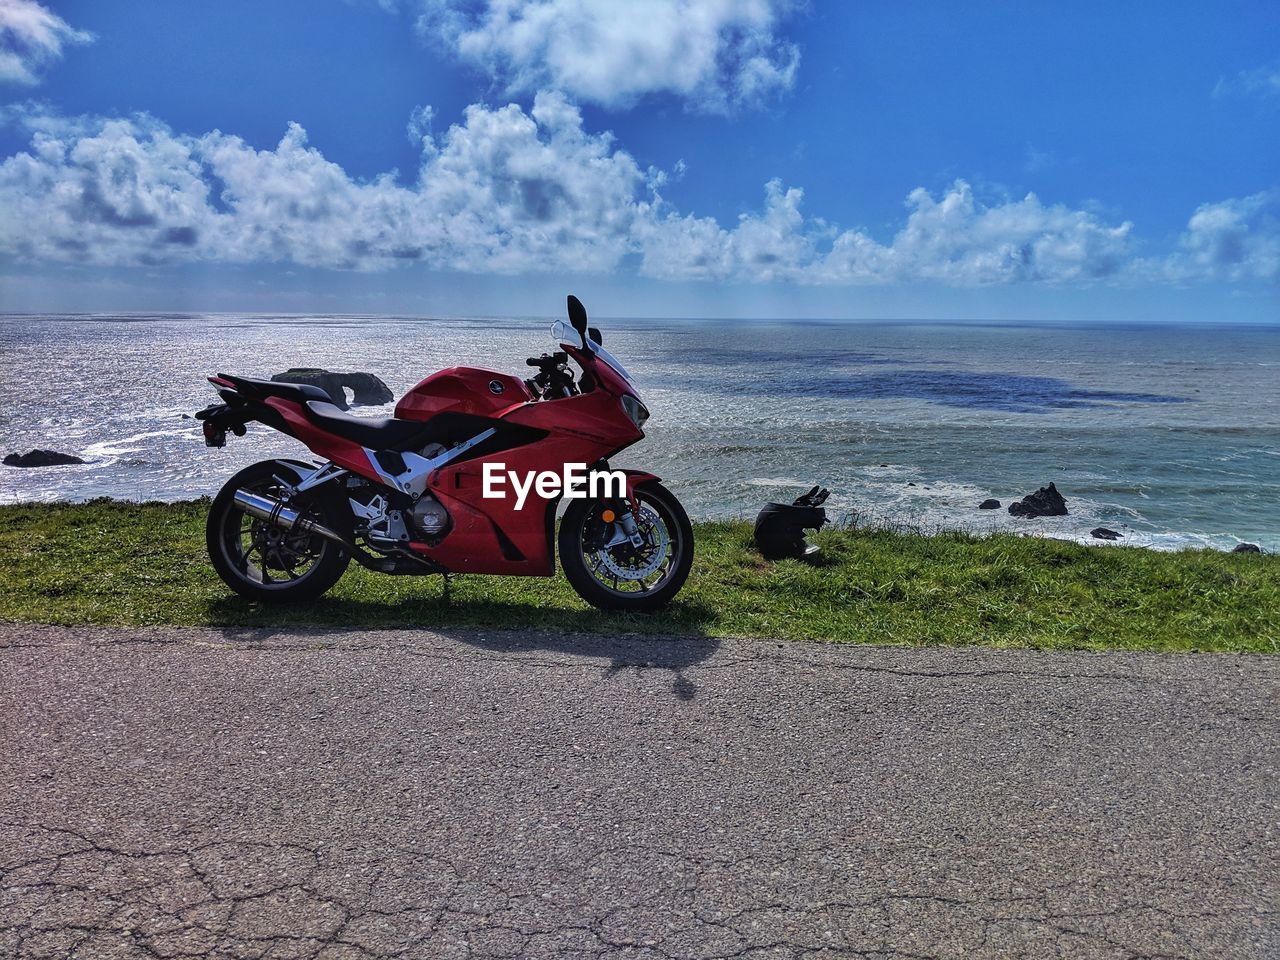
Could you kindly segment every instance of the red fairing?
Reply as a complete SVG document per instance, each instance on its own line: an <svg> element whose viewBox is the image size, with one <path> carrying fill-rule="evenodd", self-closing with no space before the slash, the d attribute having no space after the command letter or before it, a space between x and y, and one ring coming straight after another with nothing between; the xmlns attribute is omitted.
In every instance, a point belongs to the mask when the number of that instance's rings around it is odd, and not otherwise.
<svg viewBox="0 0 1280 960"><path fill-rule="evenodd" d="M562 348L585 370L589 370L602 388L619 398L624 395L637 396L635 391L627 381L619 375L606 363L598 362L579 347L569 344L562 344ZM641 432L640 438L644 437Z"/></svg>
<svg viewBox="0 0 1280 960"><path fill-rule="evenodd" d="M438 372L426 378L405 394L396 405L395 416L400 419L427 420L440 413L447 412L494 417L515 405L534 400L525 384L520 378L508 374L481 368L465 367L453 367Z"/></svg>
<svg viewBox="0 0 1280 960"><path fill-rule="evenodd" d="M339 437L317 426L307 417L299 404L277 397L268 397L263 402L278 412L286 422L294 436L313 451L341 466L374 481L380 481L380 476L370 463L367 455L360 445L343 437Z"/></svg>
<svg viewBox="0 0 1280 960"><path fill-rule="evenodd" d="M551 470L561 472L567 463L593 464L642 439L644 435L621 410L619 395L625 383L603 365L587 361L601 388L563 399L527 403L510 409L499 419L544 431L548 434L537 442L444 466L430 477L431 491L451 513L454 528L438 546L419 551L446 567L457 572L545 575L554 573L551 533L558 498L542 498L534 488L519 511L512 496L495 499L483 497L485 463L503 464L505 470L523 472Z"/></svg>

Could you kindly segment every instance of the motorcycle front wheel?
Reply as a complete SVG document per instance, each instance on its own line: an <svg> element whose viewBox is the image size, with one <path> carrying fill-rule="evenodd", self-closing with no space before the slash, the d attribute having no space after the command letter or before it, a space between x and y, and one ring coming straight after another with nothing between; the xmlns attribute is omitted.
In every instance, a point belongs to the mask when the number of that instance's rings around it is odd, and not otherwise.
<svg viewBox="0 0 1280 960"><path fill-rule="evenodd" d="M279 500L288 494L276 475L288 478L288 471L280 461L263 461L240 471L225 484L210 507L206 528L208 550L213 567L225 583L244 598L273 603L294 603L316 599L336 583L349 565L350 555L341 544L317 535L299 531L288 531L241 511L233 501L237 489ZM340 530L343 520L335 505L317 492L292 501L289 506L310 518Z"/></svg>
<svg viewBox="0 0 1280 960"><path fill-rule="evenodd" d="M639 507L635 524L645 543L637 548L630 540L619 540L619 521L606 522L607 504L589 500L572 500L562 520L559 535L559 555L564 574L577 593L588 603L602 609L632 612L650 612L668 605L686 581L693 561L693 539L691 523L679 501L659 483L651 482L635 489Z"/></svg>

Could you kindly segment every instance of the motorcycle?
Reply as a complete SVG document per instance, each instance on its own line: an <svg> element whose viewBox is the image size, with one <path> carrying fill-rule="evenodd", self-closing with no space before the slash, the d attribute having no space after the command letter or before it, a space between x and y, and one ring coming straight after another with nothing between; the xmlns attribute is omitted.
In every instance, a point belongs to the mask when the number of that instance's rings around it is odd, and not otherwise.
<svg viewBox="0 0 1280 960"><path fill-rule="evenodd" d="M485 574L551 577L555 571L555 521L562 496L570 499L559 524L558 545L561 567L577 594L596 608L648 612L668 604L685 583L693 558L692 527L679 501L651 472L610 470L607 459L642 439L648 413L626 368L605 349L580 300L568 297L569 324L556 320L551 330L559 349L526 362L538 372L528 379L482 368L452 367L430 375L401 397L390 419L349 416L319 387L222 374L208 378L222 401L198 412L207 446L224 447L228 432L241 437L253 421L280 431L305 444L322 462L277 459L256 463L233 476L214 499L207 520L207 544L212 565L229 588L249 599L276 603L314 600L336 583L353 560L371 570L392 575ZM617 482L572 486L575 465ZM560 471L567 479L561 487L531 478ZM523 497L511 495L524 474Z"/></svg>

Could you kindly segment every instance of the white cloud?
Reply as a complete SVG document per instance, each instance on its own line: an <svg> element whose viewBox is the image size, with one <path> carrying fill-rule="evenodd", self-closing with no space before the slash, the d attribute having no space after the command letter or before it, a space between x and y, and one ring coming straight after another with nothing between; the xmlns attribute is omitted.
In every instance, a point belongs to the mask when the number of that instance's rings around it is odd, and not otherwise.
<svg viewBox="0 0 1280 960"><path fill-rule="evenodd" d="M645 176L628 153L614 149L610 136L585 133L577 109L555 94L539 94L529 114L516 105L493 109L475 105L437 141L423 134L423 162L415 184L403 186L391 174L359 182L307 144L305 130L293 123L274 150L255 150L238 137L215 132L196 137L176 134L152 118L66 120L37 113L20 117L32 135L31 148L0 163L0 248L34 259L66 259L108 264L158 263L200 259L231 261L289 261L312 266L366 269L419 260L438 268L487 272L612 268L626 251L634 219L642 211Z"/></svg>
<svg viewBox="0 0 1280 960"><path fill-rule="evenodd" d="M208 230L207 186L200 161L193 154L189 144L146 120L72 120L36 115L25 119L32 132L31 148L0 163L0 246L27 258L118 263L155 262L193 255L200 235Z"/></svg>
<svg viewBox="0 0 1280 960"><path fill-rule="evenodd" d="M529 114L513 104L495 110L476 105L466 108L464 123L449 128L435 153L426 156L418 188L427 215L441 218L446 228L452 265L463 270L517 272L538 269L608 270L625 254L634 219L643 211L644 175L630 154L613 146L611 135L585 133L578 109L557 94L539 93Z"/></svg>
<svg viewBox="0 0 1280 960"><path fill-rule="evenodd" d="M727 280L732 278L769 281L803 279L815 260L817 245L799 209L804 192L794 188L785 190L776 178L765 185L766 200L763 212L742 214L734 230L724 230L714 219L681 215L660 203L652 216L638 223L636 240L642 252L641 270L645 275L665 279Z"/></svg>
<svg viewBox="0 0 1280 960"><path fill-rule="evenodd" d="M72 28L67 22L33 0L0 0L0 81L31 85L39 83L39 71L47 62L61 58L64 45L91 42L92 34Z"/></svg>
<svg viewBox="0 0 1280 960"><path fill-rule="evenodd" d="M840 235L817 272L829 282L854 281L887 277L903 281L928 280L963 286L1032 281L1053 283L1090 282L1112 278L1123 270L1130 256L1132 223L1109 225L1090 213L1060 205L1045 206L1033 193L1021 199L988 206L978 201L968 183L959 180L937 201L921 187L908 195L909 214L905 226L886 247L877 244L865 234L853 231Z"/></svg>
<svg viewBox="0 0 1280 960"><path fill-rule="evenodd" d="M263 151L218 130L197 137L178 133L144 114L127 119L65 118L26 108L8 113L31 136L28 149L0 162L0 251L28 260L138 265L193 261L286 262L332 269L383 269L406 263L473 273L608 272L635 258L643 275L659 279L835 285L934 283L958 286L1024 283L1071 284L1195 281L1247 282L1280 280L1280 190L1203 206L1194 213L1175 251L1166 258L1140 259L1130 222L1111 223L1088 211L1044 203L1035 196L985 202L962 180L936 196L920 187L910 193L902 226L884 242L862 229L841 230L820 218L804 216L802 191L773 179L765 187L764 205L726 228L714 219L683 213L659 194L674 175L644 169L606 133L586 132L579 109L560 94L542 92L528 112L517 105L468 107L461 121L435 136L429 109L415 110L409 130L422 149L420 169L406 182L391 172L367 181L354 178L307 143L306 132L294 123L275 147Z"/></svg>
<svg viewBox="0 0 1280 960"><path fill-rule="evenodd" d="M1215 97L1220 97L1235 94L1267 96L1280 96L1280 64L1273 65L1242 71L1230 78L1221 78L1215 86L1213 93Z"/></svg>
<svg viewBox="0 0 1280 960"><path fill-rule="evenodd" d="M794 5L794 0L649 0L643 4L593 0L422 0L419 31L445 43L461 58L480 67L515 92L554 87L581 101L623 106L649 93L667 92L685 98L697 108L719 112L741 105L753 105L793 86L799 59L798 49L778 35L779 24Z"/></svg>
<svg viewBox="0 0 1280 960"><path fill-rule="evenodd" d="M822 220L806 221L800 211L802 192L774 181L767 185L764 212L744 215L732 231L723 230L710 220L670 215L654 224L644 239L643 271L652 276L717 279L778 279L817 284L871 284L928 281L960 286L1036 281L1053 283L1092 282L1114 277L1127 267L1131 249L1131 224L1107 225L1091 214L1061 206L1045 206L1034 196L989 206L978 202L968 184L959 180L938 200L921 187L909 194L907 222L888 245L856 230L837 232Z"/></svg>
<svg viewBox="0 0 1280 960"><path fill-rule="evenodd" d="M406 130L407 135L410 143L425 150L433 147L433 125L435 117L434 108L429 105L421 105L414 108L410 115Z"/></svg>
<svg viewBox="0 0 1280 960"><path fill-rule="evenodd" d="M1222 280L1237 282L1256 280L1280 282L1280 190L1271 190L1247 197L1202 205L1195 211L1179 241L1179 250L1164 263L1164 271L1171 279L1189 281Z"/></svg>

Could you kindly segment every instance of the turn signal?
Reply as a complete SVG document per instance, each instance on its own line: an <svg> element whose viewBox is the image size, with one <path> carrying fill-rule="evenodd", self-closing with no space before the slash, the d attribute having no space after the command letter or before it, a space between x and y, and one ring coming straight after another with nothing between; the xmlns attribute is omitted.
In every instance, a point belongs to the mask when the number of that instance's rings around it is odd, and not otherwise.
<svg viewBox="0 0 1280 960"><path fill-rule="evenodd" d="M616 519L616 515L614 511L610 509L606 509L601 512L600 518L605 523L612 523Z"/></svg>

